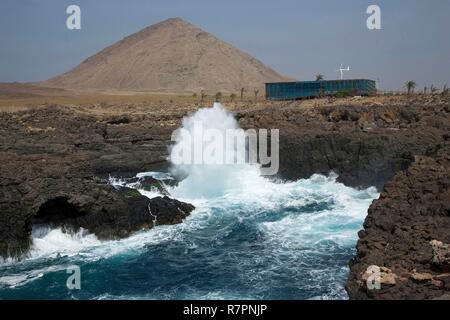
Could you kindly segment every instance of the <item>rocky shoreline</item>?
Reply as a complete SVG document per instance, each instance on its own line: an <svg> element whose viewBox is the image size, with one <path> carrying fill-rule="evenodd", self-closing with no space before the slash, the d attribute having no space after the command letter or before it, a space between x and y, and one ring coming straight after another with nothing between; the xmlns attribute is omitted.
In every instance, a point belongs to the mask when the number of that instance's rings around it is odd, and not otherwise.
<svg viewBox="0 0 450 320"><path fill-rule="evenodd" d="M450 299L450 152L450 141L446 141L441 147L426 156L416 156L415 161L406 171L399 172L385 187L379 199L370 207L363 231L360 231L357 247L357 256L351 263L351 270L346 289L352 299ZM381 286L374 289L370 283L376 279L368 279L373 274L367 269L375 267L380 270L379 281Z"/></svg>
<svg viewBox="0 0 450 320"><path fill-rule="evenodd" d="M136 173L140 171L146 171L153 163L157 163L165 159L172 128L164 129L165 120L161 119L156 127L152 118L142 119L133 124L127 115L99 117L66 110L64 107L51 106L47 108L16 113L2 113L0 117L3 125L0 132L0 255L19 257L29 249L32 224L44 223L55 225L68 225L74 228L81 228L87 229L101 239L123 238L138 230L151 228L156 224L169 224L180 223L193 210L193 206L167 197L149 200L135 190L123 187L119 188L108 184L108 174L116 172Z"/></svg>
<svg viewBox="0 0 450 320"><path fill-rule="evenodd" d="M337 173L341 182L353 187L375 186L383 191L382 196L372 204L358 243L358 255L352 262L347 289L351 299L436 298L445 296L448 289L446 244L450 243L449 223L449 159L448 146L450 123L450 102L438 96L399 103L368 104L362 103L302 108L302 102L250 108L242 107L233 110L242 128L280 128L280 170L278 178L292 180L309 177L315 173L328 174L331 170ZM101 238L125 237L136 230L153 227L153 215L157 214L159 224L179 223L193 210L193 206L165 197L150 201L133 190L124 188L115 188L104 181L108 174L119 172L129 174L146 171L166 159L171 133L180 125L182 117L195 108L168 108L162 112L144 109L140 112L129 112L125 109L114 113L90 112L88 107L72 106L49 106L12 113L0 113L0 247L0 255L24 253L29 245L30 226L35 223L69 224L75 227L87 228ZM364 283L366 269L372 265L379 266L387 276L380 291L369 292ZM54 217L56 209L65 213L63 217ZM184 213L173 215L175 208L181 208Z"/></svg>

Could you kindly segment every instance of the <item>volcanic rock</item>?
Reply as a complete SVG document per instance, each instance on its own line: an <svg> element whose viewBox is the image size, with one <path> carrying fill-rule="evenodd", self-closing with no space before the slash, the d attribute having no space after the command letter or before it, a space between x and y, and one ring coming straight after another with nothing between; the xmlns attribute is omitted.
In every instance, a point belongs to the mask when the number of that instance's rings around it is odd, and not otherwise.
<svg viewBox="0 0 450 320"><path fill-rule="evenodd" d="M399 172L385 187L379 199L374 202L369 209L364 225L364 230L359 233L359 240L357 246L357 255L350 264L350 273L346 287L351 299L433 299L445 296L449 292L446 284L449 253L450 231L450 146L448 142L444 142L436 152L432 152L429 156L416 156L414 162L407 170ZM384 266L405 280L398 281L394 286L380 290L369 290L360 279L362 275L368 267L375 264Z"/></svg>

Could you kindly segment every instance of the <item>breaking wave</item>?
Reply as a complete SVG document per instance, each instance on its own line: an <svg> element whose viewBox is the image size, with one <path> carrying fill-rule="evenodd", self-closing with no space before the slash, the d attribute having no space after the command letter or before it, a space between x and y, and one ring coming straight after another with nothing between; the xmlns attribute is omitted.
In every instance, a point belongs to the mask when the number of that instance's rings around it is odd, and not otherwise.
<svg viewBox="0 0 450 320"><path fill-rule="evenodd" d="M368 208L378 194L375 188L356 190L337 182L337 176L331 172L329 176L315 175L310 178L291 182L274 181L260 176L257 167L246 165L238 167L209 167L199 166L182 168L188 176L176 185L165 185L169 193L179 200L193 203L197 207L182 225L158 226L151 230L137 233L126 239L114 241L101 241L85 230L72 234L59 230L42 229L33 231L33 247L27 260L0 265L0 296L8 298L33 298L38 291L41 298L64 299L321 299L346 299L344 286L348 271L348 262L355 253L354 247ZM227 127L236 127L237 123L231 115L217 105L211 109L199 111L183 122L186 127L195 118L210 124L222 123ZM65 286L67 265L79 265L82 273L82 290L70 293ZM168 172L149 172L137 174L136 179L142 179L149 176L162 181L176 179L178 167ZM109 183L139 188L139 184L112 177ZM137 190L150 198L160 195L160 190Z"/></svg>

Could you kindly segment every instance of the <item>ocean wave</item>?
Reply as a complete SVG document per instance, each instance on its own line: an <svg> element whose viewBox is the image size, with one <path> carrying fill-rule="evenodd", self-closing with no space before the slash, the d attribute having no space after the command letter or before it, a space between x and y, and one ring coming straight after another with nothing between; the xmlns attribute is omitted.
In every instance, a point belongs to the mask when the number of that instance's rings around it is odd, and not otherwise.
<svg viewBox="0 0 450 320"><path fill-rule="evenodd" d="M98 277L109 282L107 272L114 272L116 277L122 276L117 270L124 273L121 284L127 288L122 290L93 286L83 290L84 297L99 299L269 299L277 298L340 299L347 297L343 286L348 272L347 263L354 253L354 246L369 206L378 195L376 188L357 190L337 182L337 174L314 175L308 179L288 182L272 180L261 176L257 165L237 166L193 166L181 169L188 172L187 177L175 186L166 186L171 195L179 200L192 203L197 207L184 222L178 225L158 226L150 230L138 232L125 239L106 241L100 241L86 230L70 233L60 229L37 229L33 231L33 244L28 259L15 263L0 265L3 276L0 280L0 287L21 288L49 273L61 271L67 264L85 264L91 266L87 277L94 283L99 283ZM145 191L136 180L110 177L111 185L135 188L148 199L161 195L158 190ZM207 123L209 117L219 115L224 117L223 121L215 119L214 123L232 127L238 126L233 117L216 108L197 113ZM151 177L158 180L174 180L173 172L142 172L136 178ZM190 122L185 120L184 125L189 128ZM47 296L53 297L51 291L46 291Z"/></svg>

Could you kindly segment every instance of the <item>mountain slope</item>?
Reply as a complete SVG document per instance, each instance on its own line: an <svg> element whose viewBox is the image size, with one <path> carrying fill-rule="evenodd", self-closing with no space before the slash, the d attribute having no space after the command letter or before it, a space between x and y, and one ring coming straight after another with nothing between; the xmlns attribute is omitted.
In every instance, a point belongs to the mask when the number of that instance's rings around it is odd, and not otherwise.
<svg viewBox="0 0 450 320"><path fill-rule="evenodd" d="M263 88L263 82L289 81L290 79L279 74L266 66L260 61L224 42L212 35L179 18L171 18L142 30L129 36L89 58L69 72L41 83L47 86L75 89L109 89L137 91L184 92L197 92L201 90L214 93L218 91L227 92L234 92L242 87L252 90L256 88Z"/></svg>

